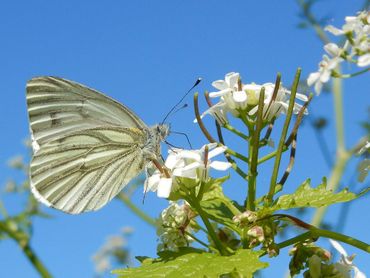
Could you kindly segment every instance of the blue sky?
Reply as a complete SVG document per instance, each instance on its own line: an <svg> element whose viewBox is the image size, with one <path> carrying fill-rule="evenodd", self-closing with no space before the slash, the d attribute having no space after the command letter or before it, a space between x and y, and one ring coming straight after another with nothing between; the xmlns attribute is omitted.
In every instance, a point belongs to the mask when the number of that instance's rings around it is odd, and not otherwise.
<svg viewBox="0 0 370 278"><path fill-rule="evenodd" d="M4 184L10 176L20 181L25 178L6 166L6 161L14 155L23 154L28 160L27 151L21 142L29 136L25 97L25 85L27 80L35 76L52 75L71 79L100 90L130 107L149 125L158 123L194 82L199 75L204 79L198 91L211 90L210 83L231 71L241 72L244 82L264 83L274 80L277 72L281 72L284 84L289 85L297 67L302 67L304 77L316 69L323 53L322 45L311 29L297 29L299 8L295 1L197 1L193 0L135 1L16 1L5 1L0 11L1 57L0 75L2 79L0 111L0 127L2 131L0 154L0 183ZM156 237L155 231L136 217L119 202L113 201L99 212L76 216L72 216L44 208L54 219L36 219L32 245L55 277L93 277L93 266L90 258L108 235L116 233L124 226L130 226L136 229L129 242L132 255L155 256ZM291 191L298 184L310 176L315 185L319 183L322 177L328 175L328 168L323 160L312 130L307 122L301 130L298 146L297 163L289 181L287 191ZM358 122L365 120L368 106L368 84L364 76L347 80L344 85L344 105L347 146L352 146L363 134ZM38 277L36 273L16 245L10 240L0 242L0 277ZM370 215L362 212L369 210L368 198L361 198L350 207L349 218L343 232L369 242ZM314 10L319 16L327 15L329 24L342 25L344 16L354 14L364 2L358 0L344 1L327 0L318 2ZM180 112L171 118L172 129L188 133L195 148L207 143L192 121L194 116L191 108ZM332 118L332 99L330 95L323 94L314 100L310 109L314 114ZM168 204L151 194L142 206L140 193L133 201L154 217ZM356 260L360 268L370 273L369 255L349 247L349 253L358 253ZM271 273L285 273L286 255L272 262ZM334 125L331 121L325 133L331 153L335 150ZM4 200L10 211L16 212L21 205L19 199L9 197ZM339 207L335 205L326 218L336 222ZM173 136L170 141L186 148L186 143L182 137ZM265 178L261 174L261 185ZM234 184L234 189L241 190Z"/></svg>

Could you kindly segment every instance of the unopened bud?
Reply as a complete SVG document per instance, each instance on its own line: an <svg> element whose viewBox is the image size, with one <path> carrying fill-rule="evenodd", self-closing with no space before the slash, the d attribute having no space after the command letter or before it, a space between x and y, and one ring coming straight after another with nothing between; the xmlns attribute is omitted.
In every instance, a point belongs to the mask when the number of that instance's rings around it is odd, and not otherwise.
<svg viewBox="0 0 370 278"><path fill-rule="evenodd" d="M240 214L233 217L233 221L236 223L240 224L253 223L257 220L257 216L255 212L249 211L248 210Z"/></svg>
<svg viewBox="0 0 370 278"><path fill-rule="evenodd" d="M247 235L248 235L255 238L260 242L264 241L264 232L262 227L260 226L256 226L252 227L249 231L248 229Z"/></svg>

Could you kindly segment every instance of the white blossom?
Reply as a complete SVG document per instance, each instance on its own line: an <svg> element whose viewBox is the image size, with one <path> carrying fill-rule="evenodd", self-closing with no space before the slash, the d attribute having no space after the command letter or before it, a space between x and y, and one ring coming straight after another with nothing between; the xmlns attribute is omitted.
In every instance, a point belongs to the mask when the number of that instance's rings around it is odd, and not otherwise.
<svg viewBox="0 0 370 278"><path fill-rule="evenodd" d="M223 126L229 122L227 116L227 112L228 110L227 105L225 101L221 99L219 102L208 109L204 112L202 114L200 117L202 118L207 114L209 114L215 118L219 124ZM196 123L197 122L197 118L193 121Z"/></svg>
<svg viewBox="0 0 370 278"><path fill-rule="evenodd" d="M307 81L307 85L310 86L314 85L314 88L317 94L319 95L322 89L324 83L327 83L330 79L332 73L337 67L344 59L340 57L342 51L338 46L334 47L333 44L328 44L323 48L332 56L331 58L327 55L323 55L323 60L319 63L319 67L318 71L313 73L309 74Z"/></svg>
<svg viewBox="0 0 370 278"><path fill-rule="evenodd" d="M289 105L289 96L291 93L288 89L280 85L275 99L272 101L275 84L271 83L266 83L262 85L251 83L243 86L243 90L247 92L251 103L256 105L249 111L249 115L255 115L258 110L258 105L257 105L262 87L265 88L264 104L263 111L263 119L266 121L271 121L273 117L278 117L282 113L286 113L288 109ZM299 104L294 102L293 113L297 114L303 106ZM307 96L299 93L297 93L296 98L303 101L307 101L308 100ZM303 113L308 114L307 109Z"/></svg>
<svg viewBox="0 0 370 278"><path fill-rule="evenodd" d="M197 150L169 149L169 154L165 162L165 165L171 177L166 177L158 170L148 177L145 182L144 191L157 191L157 196L163 198L168 198L173 188L177 186L176 181L176 177L181 177L193 179L207 180L209 171L211 168L217 170L226 170L230 168L231 164L227 162L217 161L211 161L212 158L226 151L227 147L223 146L217 147L217 143L212 143L203 146L201 149ZM206 148L208 148L208 154L206 157Z"/></svg>
<svg viewBox="0 0 370 278"><path fill-rule="evenodd" d="M338 262L334 265L337 271L341 273L344 277L352 277L350 274L352 270L353 272L353 277L355 278L366 278L366 275L359 270L353 263L354 256L348 256L347 252L345 250L337 241L329 239L330 242L335 249L341 254L341 258L339 262Z"/></svg>
<svg viewBox="0 0 370 278"><path fill-rule="evenodd" d="M370 12L368 11L357 12L357 16L347 16L345 19L345 23L342 27L342 29L337 28L331 25L327 26L325 30L337 36L342 35L346 36L347 39L346 43L350 44L351 48L348 55L346 59L350 61L354 56L358 56L357 62L357 66L361 67L365 67L370 65L370 37L369 39L370 31Z"/></svg>
<svg viewBox="0 0 370 278"><path fill-rule="evenodd" d="M220 97L220 102L225 104L223 109L224 113L227 112L231 112L235 116L239 116L239 109L245 109L247 106L247 96L245 92L239 88L240 74L235 72L231 72L225 75L225 80L219 80L212 82L212 86L219 90L219 91L209 93L209 97L212 98Z"/></svg>
<svg viewBox="0 0 370 278"><path fill-rule="evenodd" d="M191 218L192 213L187 203L180 205L175 202L170 202L170 206L163 210L156 224L157 228L157 235L159 236L160 242L157 247L158 251L166 250L177 251L179 247L183 247L187 246L193 239L185 233L188 232L189 234L192 230L189 225Z"/></svg>
<svg viewBox="0 0 370 278"><path fill-rule="evenodd" d="M228 124L227 113L230 113L236 117L238 117L241 111L246 111L250 116L254 116L258 109L259 94L263 86L265 88L264 111L264 120L269 121L273 118L278 116L282 113L286 112L288 107L290 91L282 86L280 86L276 97L274 101L271 102L275 85L272 83L266 83L261 85L253 83L247 84L241 84L239 73L232 72L225 75L225 80L217 80L211 84L219 91L209 93L209 98L219 98L219 102L214 105L203 113L201 117L207 114L212 115L221 125ZM296 98L307 102L307 97L302 94L297 94ZM294 113L298 113L298 112L302 106L295 102L294 109ZM307 110L305 112L307 115Z"/></svg>

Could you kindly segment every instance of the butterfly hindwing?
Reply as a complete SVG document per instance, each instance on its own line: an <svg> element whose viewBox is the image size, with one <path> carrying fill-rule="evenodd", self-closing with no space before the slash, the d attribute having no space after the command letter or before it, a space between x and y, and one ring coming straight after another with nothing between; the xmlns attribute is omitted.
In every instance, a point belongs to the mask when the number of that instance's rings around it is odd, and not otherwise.
<svg viewBox="0 0 370 278"><path fill-rule="evenodd" d="M134 128L102 127L88 129L62 136L58 139L47 143L34 155L30 168L31 189L38 199L47 205L74 214L98 209L104 205L120 192L125 185L142 171L145 163L140 146L144 144L142 131Z"/></svg>

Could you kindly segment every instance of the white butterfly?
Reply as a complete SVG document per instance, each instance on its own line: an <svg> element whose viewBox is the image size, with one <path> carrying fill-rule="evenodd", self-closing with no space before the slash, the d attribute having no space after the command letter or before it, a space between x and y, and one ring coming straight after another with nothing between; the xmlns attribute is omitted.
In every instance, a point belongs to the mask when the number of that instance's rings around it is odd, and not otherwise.
<svg viewBox="0 0 370 278"><path fill-rule="evenodd" d="M160 144L169 134L169 126L164 124L148 127L138 116L125 106L106 96L92 89L77 83L56 77L38 77L30 80L27 84L27 101L33 149L34 153L30 166L30 186L34 195L40 202L65 212L75 214L99 209L117 195L128 182L139 174L152 160L161 161Z"/></svg>

